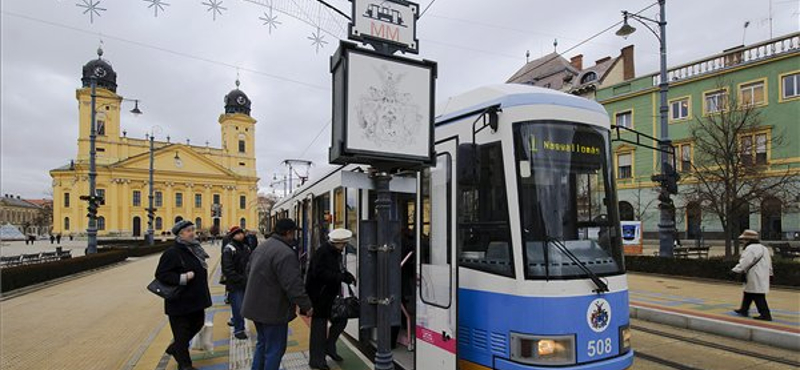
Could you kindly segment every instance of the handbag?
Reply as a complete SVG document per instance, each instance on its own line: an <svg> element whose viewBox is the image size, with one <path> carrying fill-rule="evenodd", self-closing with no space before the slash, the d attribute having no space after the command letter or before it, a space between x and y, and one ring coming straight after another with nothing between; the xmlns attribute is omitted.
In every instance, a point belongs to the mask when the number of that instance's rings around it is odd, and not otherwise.
<svg viewBox="0 0 800 370"><path fill-rule="evenodd" d="M184 286L180 285L174 285L166 284L162 282L156 278L147 285L147 290L166 300L172 300L177 298L183 290ZM181 263L181 267L185 270L185 265L182 257L179 256Z"/></svg>
<svg viewBox="0 0 800 370"><path fill-rule="evenodd" d="M355 296L351 285L348 284L349 297L338 296L334 299L331 311L330 320L345 320L360 317L360 300Z"/></svg>

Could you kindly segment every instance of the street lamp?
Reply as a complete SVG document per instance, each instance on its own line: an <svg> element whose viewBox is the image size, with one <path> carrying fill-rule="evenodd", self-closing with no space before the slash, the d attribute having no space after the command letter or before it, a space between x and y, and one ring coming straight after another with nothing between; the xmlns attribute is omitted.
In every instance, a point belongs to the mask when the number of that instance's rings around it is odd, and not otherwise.
<svg viewBox="0 0 800 370"><path fill-rule="evenodd" d="M622 10L623 18L623 25L615 34L625 38L637 30L627 22L632 19L643 25L654 34L659 41L660 47L660 79L659 83L660 97L660 105L659 109L660 119L660 151L661 171L660 175L653 176L654 180L661 183L661 188L659 196L660 205L659 238L659 255L663 257L671 257L673 253L675 233L675 223L674 206L669 194L677 194L675 183L677 175L674 167L670 163L669 153L675 155L668 132L668 112L667 97L668 89L666 51L666 33L665 0L658 0L659 8L659 20L657 20ZM659 32L657 32L645 22L653 23L659 25Z"/></svg>
<svg viewBox="0 0 800 370"><path fill-rule="evenodd" d="M148 202L147 215L148 219L147 240L148 245L152 246L154 243L154 229L153 225L155 216L154 199L154 135L161 132L161 127L157 126L152 126L150 132L148 133L149 145L149 187ZM134 109L134 110L138 111L138 100Z"/></svg>
<svg viewBox="0 0 800 370"><path fill-rule="evenodd" d="M97 77L93 74L90 79L91 93L91 113L90 136L89 169L88 178L89 176L89 195L79 197L83 200L88 201L88 212L87 216L89 219L87 230L87 254L93 254L97 252L97 219L98 205L104 200L96 195L96 179L97 175L96 168L96 138L97 134L96 123L97 108L96 103L96 97ZM119 98L121 104L124 101L131 101L135 102L135 106L130 112L137 116L143 113L138 109L138 100L134 99ZM108 104L103 105L108 107Z"/></svg>

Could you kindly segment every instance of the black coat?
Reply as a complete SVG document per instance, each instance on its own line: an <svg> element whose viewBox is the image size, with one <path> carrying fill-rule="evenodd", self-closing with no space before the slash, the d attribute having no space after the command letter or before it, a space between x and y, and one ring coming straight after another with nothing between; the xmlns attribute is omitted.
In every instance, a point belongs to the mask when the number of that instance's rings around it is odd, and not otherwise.
<svg viewBox="0 0 800 370"><path fill-rule="evenodd" d="M258 245L258 239L256 235L252 234L247 234L245 237L245 241L249 246L251 250L254 250Z"/></svg>
<svg viewBox="0 0 800 370"><path fill-rule="evenodd" d="M247 278L246 268L250 258L250 247L242 242L231 240L229 244L223 247L222 258L222 272L225 277L225 284L228 290L244 290L246 286Z"/></svg>
<svg viewBox="0 0 800 370"><path fill-rule="evenodd" d="M318 248L312 256L306 279L306 290L311 299L314 311L313 317L329 318L334 299L340 294L341 286L341 282L351 283L354 281L353 276L348 272L343 269L342 258L342 253L326 241Z"/></svg>
<svg viewBox="0 0 800 370"><path fill-rule="evenodd" d="M203 310L212 305L208 284L208 273L198 258L185 245L177 243L162 253L154 277L165 284L174 285L179 285L181 274L191 271L195 274L193 279L189 280L178 297L172 300L165 300L165 313L170 316L177 315L184 315Z"/></svg>

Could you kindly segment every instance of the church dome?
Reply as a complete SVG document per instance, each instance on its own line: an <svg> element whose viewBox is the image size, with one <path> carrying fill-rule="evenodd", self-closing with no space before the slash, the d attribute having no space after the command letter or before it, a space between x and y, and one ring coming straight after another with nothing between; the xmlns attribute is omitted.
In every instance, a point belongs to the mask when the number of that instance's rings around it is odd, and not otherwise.
<svg viewBox="0 0 800 370"><path fill-rule="evenodd" d="M90 87L92 78L96 78L96 86L98 87L107 89L113 92L116 92L117 85L116 80L117 75L110 63L102 58L103 52L102 47L97 49L98 58L90 61L83 66L81 82L83 87Z"/></svg>
<svg viewBox="0 0 800 370"><path fill-rule="evenodd" d="M225 113L229 114L234 113L240 113L244 114L249 115L251 110L251 102L247 95L242 91L239 88L240 83L238 79L236 81L236 88L228 93L224 98L225 106Z"/></svg>

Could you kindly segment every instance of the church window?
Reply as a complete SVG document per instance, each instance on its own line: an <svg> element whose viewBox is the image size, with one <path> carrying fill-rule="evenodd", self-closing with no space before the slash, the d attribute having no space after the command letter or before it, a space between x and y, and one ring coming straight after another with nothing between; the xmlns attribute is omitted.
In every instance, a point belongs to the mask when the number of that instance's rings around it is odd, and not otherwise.
<svg viewBox="0 0 800 370"><path fill-rule="evenodd" d="M70 221L69 217L65 217L64 220L64 230L70 230Z"/></svg>
<svg viewBox="0 0 800 370"><path fill-rule="evenodd" d="M246 229L246 220L245 218L241 218L240 221L240 228L245 229Z"/></svg>
<svg viewBox="0 0 800 370"><path fill-rule="evenodd" d="M246 152L246 148L245 141L243 140L239 140L238 143L238 148L240 153L244 153Z"/></svg>
<svg viewBox="0 0 800 370"><path fill-rule="evenodd" d="M163 219L160 217L156 217L155 222L155 229L158 230L162 230L163 228Z"/></svg>
<svg viewBox="0 0 800 370"><path fill-rule="evenodd" d="M133 206L137 207L140 206L141 206L141 191L137 190L135 190L133 191L132 200Z"/></svg>
<svg viewBox="0 0 800 370"><path fill-rule="evenodd" d="M96 134L99 135L104 136L106 135L105 122L104 120L96 120Z"/></svg>
<svg viewBox="0 0 800 370"><path fill-rule="evenodd" d="M70 207L70 193L66 192L64 194L64 207Z"/></svg>
<svg viewBox="0 0 800 370"><path fill-rule="evenodd" d="M198 193L196 193L195 196L195 207L200 208L202 207L202 194Z"/></svg>
<svg viewBox="0 0 800 370"><path fill-rule="evenodd" d="M154 199L155 197L154 202L155 202L154 207L162 207L163 205L163 193L160 191L156 191L155 194Z"/></svg>
<svg viewBox="0 0 800 370"><path fill-rule="evenodd" d="M97 230L101 230L99 231L105 230L105 218L102 216L101 216L97 218Z"/></svg>
<svg viewBox="0 0 800 370"><path fill-rule="evenodd" d="M183 207L183 194L179 192L175 194L175 206L178 207Z"/></svg>
<svg viewBox="0 0 800 370"><path fill-rule="evenodd" d="M246 196L242 195L239 199L239 205L240 209L245 209L246 207Z"/></svg>

